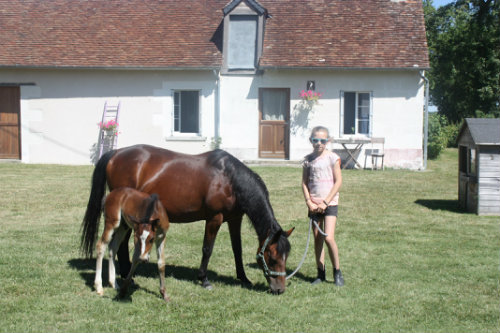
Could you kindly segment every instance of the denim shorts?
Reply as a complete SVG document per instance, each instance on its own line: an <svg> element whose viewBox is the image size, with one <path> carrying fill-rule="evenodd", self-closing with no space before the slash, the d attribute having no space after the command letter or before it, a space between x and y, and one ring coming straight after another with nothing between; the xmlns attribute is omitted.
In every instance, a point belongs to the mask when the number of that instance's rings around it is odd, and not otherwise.
<svg viewBox="0 0 500 333"><path fill-rule="evenodd" d="M309 212L308 217L312 218L313 220L318 221L324 217L327 216L333 216L337 217L338 215L338 206L336 205L334 206L328 206L324 213L315 213Z"/></svg>

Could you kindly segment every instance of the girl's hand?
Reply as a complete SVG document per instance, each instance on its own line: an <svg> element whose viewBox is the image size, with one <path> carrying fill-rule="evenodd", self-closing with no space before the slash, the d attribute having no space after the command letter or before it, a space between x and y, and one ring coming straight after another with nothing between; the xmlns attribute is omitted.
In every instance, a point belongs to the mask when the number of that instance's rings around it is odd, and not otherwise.
<svg viewBox="0 0 500 333"><path fill-rule="evenodd" d="M309 211L313 212L317 212L318 208L318 205L317 205L310 200L305 204L307 204Z"/></svg>

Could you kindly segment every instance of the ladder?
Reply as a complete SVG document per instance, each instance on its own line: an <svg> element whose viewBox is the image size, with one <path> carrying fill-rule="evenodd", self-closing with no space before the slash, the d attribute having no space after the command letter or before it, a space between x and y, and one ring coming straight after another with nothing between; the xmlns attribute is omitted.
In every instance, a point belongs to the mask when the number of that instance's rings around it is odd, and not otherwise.
<svg viewBox="0 0 500 333"><path fill-rule="evenodd" d="M117 131L109 131L104 128L100 125L99 142L99 158L106 152L116 148L117 144ZM101 124L105 124L113 120L118 124L119 122L119 114L121 101L116 104L111 104L106 101L104 107Z"/></svg>

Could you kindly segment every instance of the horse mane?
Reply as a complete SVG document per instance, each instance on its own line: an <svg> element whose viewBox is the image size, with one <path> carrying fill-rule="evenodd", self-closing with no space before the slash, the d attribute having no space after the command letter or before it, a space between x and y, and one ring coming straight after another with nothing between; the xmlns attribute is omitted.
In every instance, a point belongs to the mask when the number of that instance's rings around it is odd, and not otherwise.
<svg viewBox="0 0 500 333"><path fill-rule="evenodd" d="M269 200L269 194L266 185L260 176L249 168L239 160L224 150L216 149L210 153L207 160L209 165L224 172L224 173L230 180L237 204L243 213L247 214L256 232L261 240L268 236L268 230L272 236L278 233L282 236L278 237L277 250L280 253L288 253L290 250L290 244L286 236L286 234L276 220L272 207Z"/></svg>
<svg viewBox="0 0 500 333"><path fill-rule="evenodd" d="M158 195L156 194L152 194L148 199L149 201L147 205L146 211L144 216L141 219L141 223L148 223L154 211L155 206L156 202L158 199Z"/></svg>

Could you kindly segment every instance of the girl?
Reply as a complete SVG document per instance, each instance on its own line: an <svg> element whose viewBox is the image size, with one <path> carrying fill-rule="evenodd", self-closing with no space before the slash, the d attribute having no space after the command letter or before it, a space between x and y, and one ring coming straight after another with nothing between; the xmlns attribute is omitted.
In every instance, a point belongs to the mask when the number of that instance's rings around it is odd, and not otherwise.
<svg viewBox="0 0 500 333"><path fill-rule="evenodd" d="M326 242L328 248L330 259L334 268L334 282L336 286L344 286L344 280L340 268L338 250L335 240L335 229L338 209L339 191L342 184L342 178L340 164L340 157L336 154L326 149L327 142L330 142L329 132L327 128L321 126L317 126L311 131L310 141L313 146L313 152L305 157L303 168L302 187L305 200L309 211L308 216L317 222L320 227L322 223L324 231L328 236L326 238L314 228L315 251L318 274L317 278L311 284L316 284L326 280L325 273L323 242Z"/></svg>

